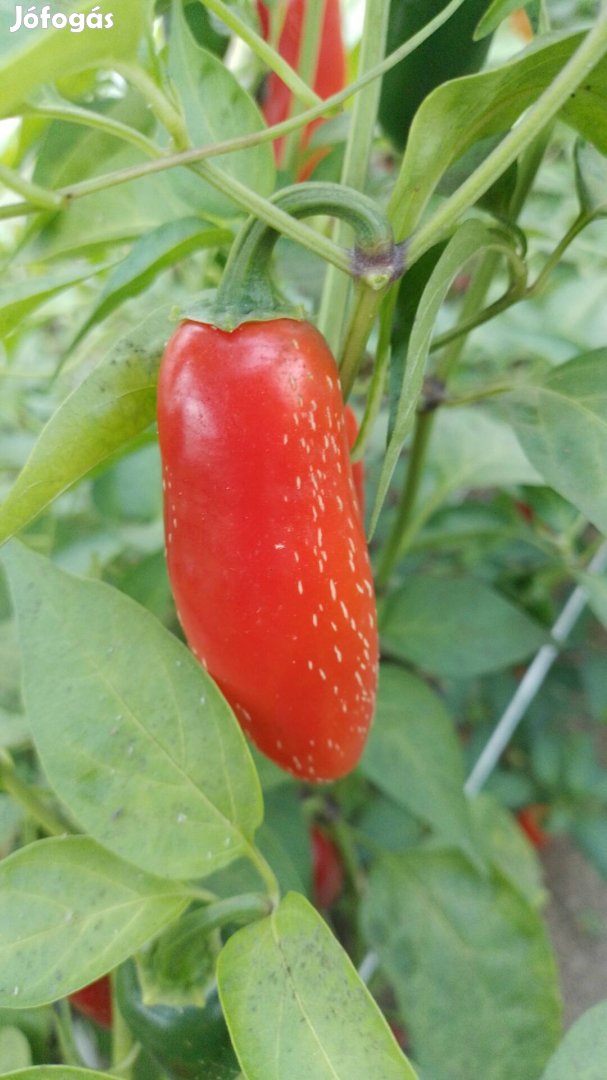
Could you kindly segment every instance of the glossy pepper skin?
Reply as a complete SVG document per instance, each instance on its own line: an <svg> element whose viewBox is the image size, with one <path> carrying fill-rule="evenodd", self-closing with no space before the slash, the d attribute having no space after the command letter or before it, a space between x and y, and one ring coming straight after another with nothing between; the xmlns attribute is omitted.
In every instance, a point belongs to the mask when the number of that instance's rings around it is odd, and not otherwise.
<svg viewBox="0 0 607 1080"><path fill-rule="evenodd" d="M293 775L311 782L330 781L351 771L361 755L374 712L378 653L376 608L368 553L352 476L343 405L335 362L322 336L309 324L286 318L243 324L231 333L199 322L183 322L167 346L161 367L158 394L158 429L163 468L167 565L180 620L192 650L221 688L243 727L261 751Z"/></svg>
<svg viewBox="0 0 607 1080"><path fill-rule="evenodd" d="M76 1009L101 1026L107 1028L112 1028L112 999L110 977L106 975L70 995L69 1000Z"/></svg>
<svg viewBox="0 0 607 1080"><path fill-rule="evenodd" d="M489 5L489 0L466 0L449 19L411 54L383 76L379 110L379 121L384 131L398 149L403 149L415 113L427 95L444 82L479 70L485 61L491 41L491 34L476 42L472 38L477 24ZM390 6L386 53L394 51L446 7L448 0L390 0Z"/></svg>
<svg viewBox="0 0 607 1080"><path fill-rule="evenodd" d="M346 59L341 27L340 0L325 0L323 21L316 74L313 83L313 88L320 97L325 99L338 92L347 84ZM298 68L307 4L307 0L287 0L286 12L278 47L279 54L294 68ZM291 109L292 93L277 75L271 71L264 89L262 104L262 111L268 125L274 125L288 119ZM267 40L270 30L270 20L266 5L259 0L257 5L263 34ZM302 148L307 146L314 130L322 123L322 119L318 119L305 127L302 138ZM319 151L300 175L300 179L305 179L326 151ZM274 144L277 163L281 164L284 139L277 139Z"/></svg>
<svg viewBox="0 0 607 1080"><path fill-rule="evenodd" d="M203 1008L191 1006L175 1007L160 1004L152 1006L144 1004L135 966L130 960L119 969L117 977L117 1002L122 1016L134 1037L142 1046L163 1068L172 1080L208 1080L215 1076L221 1076L222 1080L230 1080L241 1073L234 1053L216 988L211 991Z"/></svg>

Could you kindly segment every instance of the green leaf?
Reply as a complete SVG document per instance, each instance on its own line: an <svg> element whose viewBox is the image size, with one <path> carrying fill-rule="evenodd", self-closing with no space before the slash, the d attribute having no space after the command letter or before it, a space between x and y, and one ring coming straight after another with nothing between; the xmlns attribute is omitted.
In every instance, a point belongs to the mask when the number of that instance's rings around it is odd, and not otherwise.
<svg viewBox="0 0 607 1080"><path fill-rule="evenodd" d="M97 275L105 270L107 266L88 266L77 271L65 271L59 274L40 277L31 276L26 280L4 285L0 307L0 338L4 337L12 331L33 311L57 294L61 294L70 287Z"/></svg>
<svg viewBox="0 0 607 1080"><path fill-rule="evenodd" d="M439 87L425 99L415 116L409 133L402 167L392 201L391 217L399 237L409 235L416 226L441 177L453 162L477 141L495 134L505 133L550 84L583 40L583 34L577 33L545 35L509 63L482 73L454 80ZM607 58L604 58L569 98L559 115L602 152L607 154Z"/></svg>
<svg viewBox="0 0 607 1080"><path fill-rule="evenodd" d="M18 1028L27 1038L34 1060L42 1060L48 1055L52 1028L54 1027L52 1009L47 1006L34 1009L18 1009L13 1007L0 1010L0 1030L6 1026Z"/></svg>
<svg viewBox="0 0 607 1080"><path fill-rule="evenodd" d="M557 367L535 381L509 393L502 400L520 444L530 461L550 486L571 502L603 532L607 532L607 349L603 348L575 358Z"/></svg>
<svg viewBox="0 0 607 1080"><path fill-rule="evenodd" d="M204 1007L208 993L215 985L215 966L220 944L218 932L209 934L207 926L200 927L200 916L205 914L205 909L199 907L187 912L154 939L137 957L137 970L146 1006L160 1004L178 1007L193 1005Z"/></svg>
<svg viewBox="0 0 607 1080"><path fill-rule="evenodd" d="M542 869L533 847L526 840L522 830L509 812L493 796L482 794L470 801L470 809L475 826L480 849L485 857L533 907L540 908L546 900L546 893L542 883Z"/></svg>
<svg viewBox="0 0 607 1080"><path fill-rule="evenodd" d="M581 209L587 213L601 217L607 216L607 161L604 154L598 152L592 143L579 139L576 143L574 152L575 158L576 183Z"/></svg>
<svg viewBox="0 0 607 1080"><path fill-rule="evenodd" d="M583 689L586 706L594 719L602 724L607 723L607 682L605 678L605 666L604 653L600 643L596 641L596 646L586 647L584 654L580 659L579 672Z"/></svg>
<svg viewBox="0 0 607 1080"><path fill-rule="evenodd" d="M0 24L1 36L14 40L13 46L0 65L0 116L9 116L37 87L90 67L111 66L111 59L135 56L144 27L145 0L130 0L128 5L117 5L111 0L88 0L71 10L89 15L95 7L104 21L108 14L113 14L113 26L100 29L86 27L82 32L75 33L67 29L43 29L33 32L22 28L13 34L9 32L15 12L2 14Z"/></svg>
<svg viewBox="0 0 607 1080"><path fill-rule="evenodd" d="M143 291L164 270L174 265L188 255L205 247L219 247L230 243L233 238L232 232L208 227L207 223L197 218L185 218L165 224L145 235L135 243L130 253L111 273L93 311L75 337L70 346L71 351L91 328L103 320L122 303Z"/></svg>
<svg viewBox="0 0 607 1080"><path fill-rule="evenodd" d="M309 822L302 808L301 794L297 785L289 782L264 792L265 813L263 823L257 835L257 845L275 873L283 893L290 891L309 892L311 873L311 859Z"/></svg>
<svg viewBox="0 0 607 1080"><path fill-rule="evenodd" d="M411 332L402 382L400 388L395 418L380 476L368 533L373 534L401 450L413 424L422 387L426 363L438 314L453 280L462 267L483 248L496 246L502 249L506 246L503 237L477 221L469 220L458 229L439 259L423 291Z"/></svg>
<svg viewBox="0 0 607 1080"><path fill-rule="evenodd" d="M183 14L181 4L174 4L171 13L171 33L169 43L169 73L179 96L192 144L201 147L265 129L265 123L258 107L221 60L197 44ZM270 195L274 189L275 170L272 146L267 143L216 158L216 166L261 195ZM179 189L187 197L195 197L206 213L230 218L238 212L232 200L200 179L179 170Z"/></svg>
<svg viewBox="0 0 607 1080"><path fill-rule="evenodd" d="M7 1070L13 1070L24 1069L31 1065L32 1061L31 1050L27 1038L17 1027L5 1026L0 1029L0 1068L3 1074Z"/></svg>
<svg viewBox="0 0 607 1080"><path fill-rule="evenodd" d="M44 187L54 189L70 185L114 167L125 151L132 154L134 148L147 157L149 153L149 143L156 129L156 120L141 96L127 86L119 98L100 96L86 97L87 108L76 107L51 88L38 94L30 117L26 106L24 110L29 123L45 124L43 139L38 140L33 179ZM47 107L59 110L61 115L55 118L46 117L43 110ZM125 139L118 136L127 133L136 144L125 145Z"/></svg>
<svg viewBox="0 0 607 1080"><path fill-rule="evenodd" d="M589 605L597 618L601 622L603 626L607 627L607 579L601 576L584 572L579 572L575 575L580 585L582 585L587 596Z"/></svg>
<svg viewBox="0 0 607 1080"><path fill-rule="evenodd" d="M31 732L27 718L18 714L9 713L4 709L0 707L0 748L11 749L26 746L31 742Z"/></svg>
<svg viewBox="0 0 607 1080"><path fill-rule="evenodd" d="M22 646L24 695L34 740L49 781L77 821L108 849L146 870L172 878L193 878L209 874L243 854L262 817L261 793L244 737L224 698L184 645L134 602L103 583L75 579L15 541L7 547L4 558L17 613Z"/></svg>
<svg viewBox="0 0 607 1080"><path fill-rule="evenodd" d="M120 1080L115 1074L82 1068L60 1065L44 1065L20 1070L16 1072L2 1074L2 1080Z"/></svg>
<svg viewBox="0 0 607 1080"><path fill-rule="evenodd" d="M525 613L479 580L465 575L457 578L418 575L393 594L386 603L381 620L381 634L384 650L395 656L412 662L433 675L466 678L491 672L524 660L548 641L548 634Z"/></svg>
<svg viewBox="0 0 607 1080"><path fill-rule="evenodd" d="M61 837L39 841L21 849L0 863L0 1003L4 1006L32 1007L58 999L89 983L114 968L181 913L190 898L173 883L142 872L110 854L87 837Z"/></svg>
<svg viewBox="0 0 607 1080"><path fill-rule="evenodd" d="M109 248L111 254L118 245L128 244L172 219L178 220L195 211L176 193L175 170L159 174L146 176L76 199L61 214L42 219L40 232L35 230L25 251L29 258L53 259L85 256L104 257ZM118 169L128 168L132 165L141 163L141 156L129 148L111 162Z"/></svg>
<svg viewBox="0 0 607 1080"><path fill-rule="evenodd" d="M576 816L570 828L571 835L575 843L592 863L595 869L607 880L607 814L598 814L581 814ZM604 803L604 798L600 801Z"/></svg>
<svg viewBox="0 0 607 1080"><path fill-rule="evenodd" d="M603 1001L587 1011L572 1027L566 1034L542 1075L541 1080L604 1080L607 1057L607 1001Z"/></svg>
<svg viewBox="0 0 607 1080"><path fill-rule="evenodd" d="M170 308L166 307L147 318L131 333L119 341L104 359L65 400L43 429L28 460L0 509L0 542L15 533L30 521L56 497L148 427L155 419L157 372L164 347L173 328L169 318Z"/></svg>
<svg viewBox="0 0 607 1080"><path fill-rule="evenodd" d="M357 815L356 822L357 833L362 833L383 851L397 853L418 847L424 832L424 827L400 805L378 792L366 800L361 812Z"/></svg>
<svg viewBox="0 0 607 1080"><path fill-rule="evenodd" d="M461 751L452 721L441 699L419 678L394 666L385 664L381 666L377 712L361 764L362 771L382 791L415 816L433 827L440 837L457 845L475 862L479 861L472 830L467 801L463 793L465 779Z"/></svg>
<svg viewBox="0 0 607 1080"><path fill-rule="evenodd" d="M99 191L74 201L60 213L39 217L28 229L29 243L25 250L29 258L55 258L61 256L102 251L150 232L173 219L180 220L186 215L200 216L198 207L190 207L176 194L173 169ZM128 91L119 99L93 98L88 109L76 112L80 123L58 120L49 123L39 146L33 179L44 187L53 190L74 185L86 179L140 165L149 159L149 150L144 147L155 134L155 120L144 99L134 91ZM101 122L132 134L128 143L112 131L96 126ZM53 94L50 101L51 108L57 99ZM143 145L131 145L139 139ZM45 93L44 104L50 96ZM83 122L90 117L89 126Z"/></svg>
<svg viewBox="0 0 607 1080"><path fill-rule="evenodd" d="M369 1080L370 1076L388 1080L415 1080L415 1073L402 1054L378 1008L348 958L322 918L303 897L290 892L271 917L240 930L230 938L219 957L218 978L221 999L235 1049L247 1080L337 1080Z"/></svg>
<svg viewBox="0 0 607 1080"><path fill-rule="evenodd" d="M556 967L540 917L513 887L500 878L479 878L456 853L419 852L385 857L373 867L362 907L362 926L370 946L378 953L382 967L395 990L422 1074L447 1080L513 1080L535 1080L559 1038L560 1020Z"/></svg>
<svg viewBox="0 0 607 1080"><path fill-rule="evenodd" d="M489 34L495 31L508 16L521 7L520 0L493 0L479 21L473 36L475 41L481 40Z"/></svg>
<svg viewBox="0 0 607 1080"><path fill-rule="evenodd" d="M531 466L513 432L509 426L478 408L460 407L456 409L441 409L437 415L428 452L423 486L407 531L415 535L433 513L455 492L481 488L523 484L536 485L542 482L536 470Z"/></svg>
<svg viewBox="0 0 607 1080"><path fill-rule="evenodd" d="M542 482L536 471L527 460L510 428L500 420L477 407L439 410L428 454L428 470L436 487L433 496L433 503L443 502L454 492L488 487L524 484L534 485Z"/></svg>
<svg viewBox="0 0 607 1080"><path fill-rule="evenodd" d="M15 846L15 839L23 823L25 815L24 811L20 805L14 801L12 797L0 792L0 857L5 857Z"/></svg>

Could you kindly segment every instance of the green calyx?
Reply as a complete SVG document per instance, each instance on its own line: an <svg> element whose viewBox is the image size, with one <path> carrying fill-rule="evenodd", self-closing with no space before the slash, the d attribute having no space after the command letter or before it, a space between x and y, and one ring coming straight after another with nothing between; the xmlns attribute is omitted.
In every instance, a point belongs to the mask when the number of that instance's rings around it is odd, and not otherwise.
<svg viewBox="0 0 607 1080"><path fill-rule="evenodd" d="M375 291L384 289L405 272L404 246L395 244L391 226L383 213L371 199L361 193L337 184L309 182L284 188L273 197L272 202L294 217L330 216L346 221L354 230L355 246L348 254L347 262L351 275ZM274 229L252 217L245 223L232 248L219 289L210 305L205 299L188 317L203 319L229 332L244 322L273 320L282 317L305 319L303 308L292 306L282 295L271 278L271 256L280 234Z"/></svg>

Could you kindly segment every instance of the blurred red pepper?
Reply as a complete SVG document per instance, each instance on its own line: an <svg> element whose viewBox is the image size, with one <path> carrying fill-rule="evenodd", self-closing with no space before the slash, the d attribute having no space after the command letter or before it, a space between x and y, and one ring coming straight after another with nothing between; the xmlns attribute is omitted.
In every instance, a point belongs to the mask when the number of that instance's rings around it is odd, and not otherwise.
<svg viewBox="0 0 607 1080"><path fill-rule="evenodd" d="M531 804L518 811L516 815L519 825L533 846L539 849L545 847L550 838L548 833L543 829L542 824L547 815L548 809L545 805L539 804Z"/></svg>
<svg viewBox="0 0 607 1080"><path fill-rule="evenodd" d="M77 1010L101 1026L107 1028L112 1028L112 1001L111 988L109 976L106 975L70 995L69 1000Z"/></svg>
<svg viewBox="0 0 607 1080"><path fill-rule="evenodd" d="M312 826L310 833L312 849L313 877L313 893L315 906L323 910L331 907L341 894L344 884L344 870L341 854L336 846L326 833L317 826Z"/></svg>
<svg viewBox="0 0 607 1080"><path fill-rule="evenodd" d="M534 519L534 510L529 504L521 500L515 500L515 507L518 513L527 523L531 524Z"/></svg>
<svg viewBox="0 0 607 1080"><path fill-rule="evenodd" d="M509 19L509 25L513 32L521 38L526 43L531 41L534 35L533 28L528 15L523 6L512 13Z"/></svg>
<svg viewBox="0 0 607 1080"><path fill-rule="evenodd" d="M324 14L316 73L312 88L321 98L325 99L338 92L346 85L346 60L341 27L340 0L325 0ZM307 0L287 0L286 13L278 47L279 55L294 68L298 68L306 10ZM271 71L268 77L262 104L262 111L268 125L274 125L288 119L291 109L292 93L277 75ZM298 179L305 180L328 151L323 149L311 155L298 175ZM257 6L263 34L265 39L269 37L270 19L266 4L258 0ZM301 140L301 150L308 146L313 130L324 121L317 119L304 128ZM275 140L273 145L277 164L282 164L284 138Z"/></svg>

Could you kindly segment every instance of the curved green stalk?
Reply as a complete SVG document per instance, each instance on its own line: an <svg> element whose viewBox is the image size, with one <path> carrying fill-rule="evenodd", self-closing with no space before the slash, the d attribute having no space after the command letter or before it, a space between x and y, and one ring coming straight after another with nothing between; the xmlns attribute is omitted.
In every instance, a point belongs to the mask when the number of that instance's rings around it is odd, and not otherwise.
<svg viewBox="0 0 607 1080"><path fill-rule="evenodd" d="M355 232L356 244L353 252L339 250L344 267L360 280L360 286L372 295L374 289L385 288L399 267L400 250L394 245L392 231L383 213L372 200L358 192L333 183L309 182L280 189L270 204L292 220L306 216L329 215L348 222ZM211 313L217 324L231 329L252 313L258 318L274 318L286 307L282 298L276 293L269 271L269 263L280 232L254 216L244 226L232 247L226 268Z"/></svg>
<svg viewBox="0 0 607 1080"><path fill-rule="evenodd" d="M342 185L364 191L376 122L381 83L379 78L357 95L352 112L341 176ZM335 354L339 354L350 297L350 280L329 266L326 274L318 320L318 326ZM367 0L358 71L359 77L373 69L384 58L389 8L387 0ZM347 231L341 222L334 230L335 241L342 246L346 241ZM347 368L352 365L352 359L345 354L341 364Z"/></svg>

